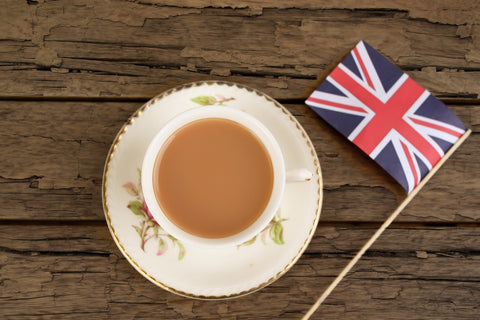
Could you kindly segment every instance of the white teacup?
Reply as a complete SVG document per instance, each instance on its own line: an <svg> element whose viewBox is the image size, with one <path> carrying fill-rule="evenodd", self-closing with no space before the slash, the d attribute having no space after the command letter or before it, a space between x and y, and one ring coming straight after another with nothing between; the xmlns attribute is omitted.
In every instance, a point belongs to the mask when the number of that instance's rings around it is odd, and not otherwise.
<svg viewBox="0 0 480 320"><path fill-rule="evenodd" d="M149 145L143 160L141 182L146 203L153 217L165 231L182 242L194 245L210 247L235 246L251 239L263 230L273 218L280 204L284 192L287 175L289 180L300 181L309 180L312 174L305 169L295 170L286 173L284 160L280 146L270 131L257 119L243 111L223 106L206 106L188 110L173 118L158 132ZM248 227L236 234L221 238L204 238L186 232L173 223L163 211L156 198L153 183L154 168L157 157L163 146L176 131L194 121L209 118L219 118L233 121L250 130L262 143L270 158L273 171L273 185L271 195L265 208L258 218Z"/></svg>

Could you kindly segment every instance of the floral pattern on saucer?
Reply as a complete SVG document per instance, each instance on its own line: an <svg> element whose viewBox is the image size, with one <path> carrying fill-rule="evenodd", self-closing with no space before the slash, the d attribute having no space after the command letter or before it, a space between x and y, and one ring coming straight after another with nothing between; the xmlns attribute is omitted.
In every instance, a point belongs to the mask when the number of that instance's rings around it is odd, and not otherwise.
<svg viewBox="0 0 480 320"><path fill-rule="evenodd" d="M156 256L159 256L166 252L168 248L168 242L170 242L173 246L178 248L178 260L182 260L184 258L186 251L184 246L179 240L165 232L153 217L145 202L142 192L141 184L140 182L141 170L137 169L139 177L137 185L132 182L126 182L123 186L130 195L135 197L135 199L130 201L127 206L133 214L139 217L140 221L137 225L132 225L132 226L140 237L140 247L145 253L145 246L148 241L153 240L157 241L158 245Z"/></svg>
<svg viewBox="0 0 480 320"><path fill-rule="evenodd" d="M266 239L268 235L273 242L278 245L282 245L285 244L283 237L283 227L282 222L289 220L280 217L280 209L278 209L276 215L272 219L268 225L257 235L251 239L238 246L239 247L248 246L256 242L257 238L260 237L263 244L267 244Z"/></svg>
<svg viewBox="0 0 480 320"><path fill-rule="evenodd" d="M277 280L289 270L301 256L312 238L319 220L323 193L320 167L314 146L297 120L285 107L263 93L240 84L218 81L201 81L173 88L160 94L142 106L128 119L115 138L108 154L104 172L102 198L106 221L112 236L120 251L134 268L147 279L159 287L182 296L209 300L239 297L256 291ZM287 168L305 168L315 175L309 182L288 184L280 206L281 210L262 232L242 245L216 249L204 248L178 242L164 231L153 219L144 203L141 185L138 181L139 171L149 142L163 125L177 115L193 108L207 107L213 105L222 105L244 111L257 118L274 134L282 150Z"/></svg>
<svg viewBox="0 0 480 320"><path fill-rule="evenodd" d="M128 201L127 208L140 219L139 223L132 226L140 238L140 249L145 252L145 245L151 240L156 241L158 244L156 255L159 256L165 253L169 248L168 243L170 242L172 246L178 248L178 260L182 260L186 254L186 250L183 244L177 239L165 231L156 221L147 206L142 193L141 180L141 170L137 169L139 178L137 183L128 182L121 186L135 199ZM283 227L282 223L288 219L280 218L280 208L267 226L257 235L251 239L237 246L239 248L251 245L256 242L259 236L265 246L267 243L267 234L273 242L278 245L282 245L285 243L283 237Z"/></svg>
<svg viewBox="0 0 480 320"><path fill-rule="evenodd" d="M191 101L203 106L212 105L217 105L224 106L226 102L233 100L235 100L235 98L231 97L226 99L223 95L217 94L213 96L209 95L201 96L199 96L192 98Z"/></svg>

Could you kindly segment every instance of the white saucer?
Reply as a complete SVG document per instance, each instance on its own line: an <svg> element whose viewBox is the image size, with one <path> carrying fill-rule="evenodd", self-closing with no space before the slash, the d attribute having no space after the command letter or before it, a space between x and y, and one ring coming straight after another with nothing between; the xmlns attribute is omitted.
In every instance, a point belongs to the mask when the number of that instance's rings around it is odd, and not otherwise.
<svg viewBox="0 0 480 320"><path fill-rule="evenodd" d="M204 81L184 85L167 91L155 97L135 112L121 129L113 143L106 162L103 180L103 205L108 226L115 242L128 261L146 278L160 287L180 295L202 299L224 299L248 294L271 283L287 272L300 257L313 236L319 219L322 200L322 182L319 162L310 139L295 118L279 103L259 91L235 83L212 81ZM315 174L310 182L288 183L278 215L271 223L267 229L251 241L239 247L212 249L183 245L168 235L150 219L141 204L143 199L139 182L139 169L149 142L160 128L175 115L186 110L209 104L222 105L243 110L258 118L275 136L281 147L287 169L306 168Z"/></svg>

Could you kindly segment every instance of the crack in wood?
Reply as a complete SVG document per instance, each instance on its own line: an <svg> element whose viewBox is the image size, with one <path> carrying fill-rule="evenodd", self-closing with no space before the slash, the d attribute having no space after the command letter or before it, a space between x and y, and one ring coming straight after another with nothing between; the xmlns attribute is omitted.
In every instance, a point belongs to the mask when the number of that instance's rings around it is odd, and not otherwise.
<svg viewBox="0 0 480 320"><path fill-rule="evenodd" d="M34 175L29 177L23 178L17 178L5 177L0 175L0 183L31 183L39 180L43 178L44 178L44 176L40 176Z"/></svg>
<svg viewBox="0 0 480 320"><path fill-rule="evenodd" d="M82 251L46 251L24 250L18 250L1 246L0 247L0 252L13 254L25 256L79 256L86 256L84 257L91 256L109 258L111 253L109 252Z"/></svg>
<svg viewBox="0 0 480 320"><path fill-rule="evenodd" d="M383 250L376 249L368 251L364 256L374 258L380 257L401 258L435 259L438 258L442 259L444 258L461 259L474 258L480 256L480 252L478 250L470 249L458 249L446 251L430 250L430 251L411 251L416 249L414 248L410 249L392 251L387 249ZM309 249L308 252L312 258L326 256L339 254L343 256L355 255L357 251L351 250L345 250L334 244L334 240L330 246L336 250L331 252L327 250L317 251L314 249ZM424 255L419 254L419 252L423 252Z"/></svg>

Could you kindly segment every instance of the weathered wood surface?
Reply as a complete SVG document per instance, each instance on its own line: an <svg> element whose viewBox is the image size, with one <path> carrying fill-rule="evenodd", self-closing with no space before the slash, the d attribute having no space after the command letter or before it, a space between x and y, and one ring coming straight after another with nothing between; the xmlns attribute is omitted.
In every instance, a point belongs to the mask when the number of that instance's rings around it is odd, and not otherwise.
<svg viewBox="0 0 480 320"><path fill-rule="evenodd" d="M101 102L29 101L0 101L0 150L0 162L4 165L0 170L0 194L5 205L0 210L0 218L11 220L104 220L101 200L101 184L104 164L108 150L116 134L128 117L141 106L142 102ZM337 134L304 105L285 105L293 113L309 134L317 150L323 173L325 198L322 220L332 221L382 221L395 209L402 197L387 174L343 138ZM398 221L433 221L480 222L480 198L471 195L479 193L478 174L480 170L480 162L473 159L480 159L479 139L480 121L476 115L480 114L480 106L474 105L450 106L474 133L470 138L453 156L400 217ZM440 205L437 199L446 199Z"/></svg>
<svg viewBox="0 0 480 320"><path fill-rule="evenodd" d="M316 235L304 256L286 275L259 292L237 299L226 301L196 301L177 297L156 287L136 273L115 247L105 226L71 225L59 225L54 228L47 225L23 226L19 223L0 227L0 263L1 269L0 314L1 318L29 319L33 317L75 319L86 317L90 319L121 318L151 318L157 316L162 318L237 319L267 318L298 319L321 289L325 288L363 243L375 230L371 227L319 227ZM420 319L424 318L447 319L457 318L469 319L478 309L480 294L478 267L480 246L480 233L478 228L466 227L453 228L439 227L423 227L419 225L407 229L394 227L388 230L356 267L350 275L332 295L321 314L321 319L362 319L371 319L370 313L373 308L378 319ZM448 238L461 241L461 247ZM391 314L392 309L403 312Z"/></svg>
<svg viewBox="0 0 480 320"><path fill-rule="evenodd" d="M381 7L374 1L313 1L231 1L215 6L209 1L143 1L133 2L88 0L43 2L6 0L0 16L0 37L2 45L0 52L0 95L95 96L135 96L150 97L170 85L209 78L227 79L251 85L277 97L303 96L306 87L338 56L361 39L370 43L426 87L440 96L457 97L478 97L480 77L480 29L478 25L480 10L476 1L464 1L460 4L454 1L403 1L383 1Z"/></svg>
<svg viewBox="0 0 480 320"><path fill-rule="evenodd" d="M405 195L385 173L301 103L318 76L360 39L366 40L417 81L445 101L474 133L454 154L319 309L312 319L478 319L480 295L480 255L480 161L480 6L477 1L324 1L226 1L219 4L204 0L99 1L95 0L26 1L4 0L0 12L0 242L0 319L148 319L155 318L176 319L299 319ZM280 99L306 129L318 153L324 180L324 202L319 226L307 251L287 274L263 290L242 298L224 301L199 301L178 297L152 285L131 267L113 243L104 220L101 201L102 170L110 144L126 119L148 99L173 85L205 79L228 80L250 85Z"/></svg>

